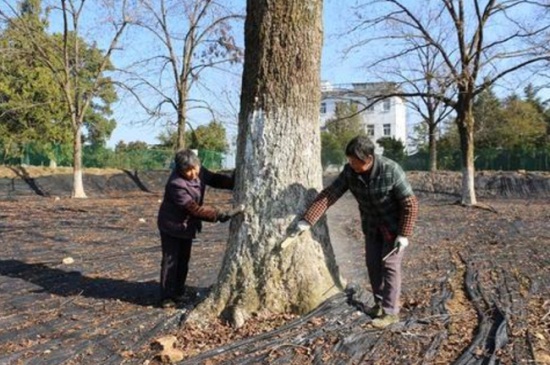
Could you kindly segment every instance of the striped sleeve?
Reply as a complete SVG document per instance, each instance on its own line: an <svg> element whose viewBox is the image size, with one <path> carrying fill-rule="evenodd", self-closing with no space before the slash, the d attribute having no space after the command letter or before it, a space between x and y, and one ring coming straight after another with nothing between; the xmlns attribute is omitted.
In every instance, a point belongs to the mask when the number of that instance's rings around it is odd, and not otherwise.
<svg viewBox="0 0 550 365"><path fill-rule="evenodd" d="M400 213L398 230L398 234L402 236L408 237L412 235L414 226L417 219L418 213L418 202L417 198L413 194L399 201L401 208Z"/></svg>
<svg viewBox="0 0 550 365"><path fill-rule="evenodd" d="M314 225L319 220L329 207L335 203L348 189L348 186L343 172L341 173L335 181L329 186L320 192L308 208L303 217L309 224Z"/></svg>

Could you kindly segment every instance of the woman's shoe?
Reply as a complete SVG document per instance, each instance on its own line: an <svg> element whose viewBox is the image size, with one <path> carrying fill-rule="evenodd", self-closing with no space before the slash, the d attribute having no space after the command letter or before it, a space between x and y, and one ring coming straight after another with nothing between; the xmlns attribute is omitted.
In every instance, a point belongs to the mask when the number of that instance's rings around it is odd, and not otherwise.
<svg viewBox="0 0 550 365"><path fill-rule="evenodd" d="M165 309L174 308L176 307L176 302L172 299L168 298L161 301L161 307Z"/></svg>

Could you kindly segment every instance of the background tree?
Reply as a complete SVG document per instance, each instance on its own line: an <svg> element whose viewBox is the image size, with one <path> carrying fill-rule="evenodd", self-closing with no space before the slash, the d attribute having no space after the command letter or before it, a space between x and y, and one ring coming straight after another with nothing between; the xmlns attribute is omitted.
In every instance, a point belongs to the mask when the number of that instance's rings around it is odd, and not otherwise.
<svg viewBox="0 0 550 365"><path fill-rule="evenodd" d="M336 102L334 117L326 121L325 129L321 134L322 148L321 155L323 167L331 164L342 165L346 160L345 153L345 148L348 142L354 137L364 132L364 127L361 115L358 112L358 107L356 103L350 102Z"/></svg>
<svg viewBox="0 0 550 365"><path fill-rule="evenodd" d="M89 45L80 37L81 25L81 18L87 9L85 0L61 0L59 5L53 5L49 8L53 11L58 11L63 20L62 33L47 36L25 23L16 21L21 17L16 12L14 17L10 17L5 11L0 10L0 16L9 22L21 35L30 41L29 52L37 62L51 71L56 85L63 97L64 109L71 124L73 144L73 189L72 196L76 198L86 198L82 178L82 128L93 102L99 98L104 87L112 82L105 74L111 67L111 55L118 46L119 40L128 24L127 1L125 0L114 5L106 2L105 7L101 8L100 3L96 3L96 14L102 9L108 12L108 19L112 26L111 36L103 33L104 39L110 40L105 52L101 51L95 44ZM119 18L114 14L115 9L120 11Z"/></svg>
<svg viewBox="0 0 550 365"><path fill-rule="evenodd" d="M190 148L200 150L214 151L223 153L227 151L228 146L225 127L219 122L215 121L212 121L208 124L199 126L192 130L186 132L186 145Z"/></svg>
<svg viewBox="0 0 550 365"><path fill-rule="evenodd" d="M32 144L34 149L38 149L50 158L50 165L55 168L56 162L56 147L71 140L69 126L63 105L61 91L55 87L54 76L50 69L40 64L28 50L33 44L17 28L26 27L46 38L47 21L41 18L41 2L37 0L27 0L21 2L18 10L13 9L20 16L7 23L6 29L0 34L0 109L0 122L1 127L0 142L7 152L12 149L19 150L18 156Z"/></svg>
<svg viewBox="0 0 550 365"><path fill-rule="evenodd" d="M342 149L345 149L346 145L351 139L359 134L364 133L364 124L361 116L358 112L357 104L352 102L336 102L334 117L328 120L327 121L325 126L327 131L333 135Z"/></svg>
<svg viewBox="0 0 550 365"><path fill-rule="evenodd" d="M542 115L543 119L546 124L546 138L540 143L545 144L550 144L550 108L548 108L548 103L550 100L543 101L537 94L538 91L531 83L524 88L525 100L534 106L537 111Z"/></svg>
<svg viewBox="0 0 550 365"><path fill-rule="evenodd" d="M345 151L341 146L339 142L335 136L329 132L323 130L321 133L321 160L323 168L325 168L331 165L336 165L340 166L344 164L346 160Z"/></svg>
<svg viewBox="0 0 550 365"><path fill-rule="evenodd" d="M429 171L437 171L437 141L439 128L442 122L452 113L452 109L440 99L432 95L442 95L447 96L450 92L450 84L442 75L441 67L444 67L444 61L440 53L436 48L430 47L419 47L417 38L404 38L408 40L416 51L412 58L417 60L409 65L409 69L401 67L391 74L397 75L397 79L402 79L401 87L419 95L405 99L407 103L420 117L422 122L426 127L428 143L429 159ZM396 158L404 158L403 148L400 153L396 151ZM392 147L398 147L397 145L391 144Z"/></svg>
<svg viewBox="0 0 550 365"><path fill-rule="evenodd" d="M459 0L455 1L447 0L425 3L390 0L378 0L361 3L353 10L359 19L354 25L353 35L359 35L360 40L354 43L356 48L368 46L370 51L378 40L392 45L378 48L387 51L374 64L392 60L406 64L419 48L433 48L439 53L443 61L442 74L437 76L442 84L449 83L453 92L451 96L426 91L395 94L405 97L430 96L440 100L454 110L461 143L462 163L462 204L473 205L477 203L474 186L474 126L473 103L476 96L492 85L516 72L529 66L542 65L549 59L548 50L540 46L548 32L549 25L544 1L533 1ZM418 40L418 46L414 47L403 41L404 28L406 37ZM372 35L380 26L383 33L378 37Z"/></svg>
<svg viewBox="0 0 550 365"><path fill-rule="evenodd" d="M314 194L314 190L322 187L322 170L320 162L319 114L320 92L320 56L322 44L322 1L248 0L245 28L245 57L237 152L237 174L234 200L247 206L245 214L232 220L228 246L217 283L209 297L190 315L190 319L201 320L224 313L234 325L239 326L252 314L260 312L279 313L283 312L306 313L342 289L325 222L316 225L312 231L299 236L294 244L281 252L280 245L286 234L286 230Z"/></svg>
<svg viewBox="0 0 550 365"><path fill-rule="evenodd" d="M203 73L224 67L226 65L241 62L242 50L238 47L232 34L232 22L242 19L242 15L234 14L224 3L211 0L140 0L140 4L145 10L137 24L151 34L157 42L152 56L135 64L134 67L147 71L147 76L136 73L131 86L132 92L139 98L140 93L146 93L148 99L156 100L151 95L151 91L155 93L160 101L154 107L144 100L140 101L153 117L158 117L168 114L175 117L177 132L176 150L185 147L186 126L188 125L188 112L193 109L206 109L210 114L213 108L202 100L191 97L192 90L200 86Z"/></svg>
<svg viewBox="0 0 550 365"><path fill-rule="evenodd" d="M115 148L115 152L117 153L121 153L135 151L144 151L149 149L147 148L149 148L147 143L142 141L134 141L127 143L123 141L119 141L116 145Z"/></svg>
<svg viewBox="0 0 550 365"><path fill-rule="evenodd" d="M189 124L185 137L186 141L185 145L189 148L193 149L214 151L223 153L227 152L228 146L226 133L226 129L221 122L212 121L208 124L199 126L193 129ZM178 137L176 129L167 128L157 136L161 146L166 148L175 149Z"/></svg>
<svg viewBox="0 0 550 365"><path fill-rule="evenodd" d="M498 124L502 122L502 104L499 98L495 94L492 87L489 87L478 95L475 99L473 105L473 115L476 122L474 137L476 147L481 148L487 148L496 147L495 132L498 126Z"/></svg>
<svg viewBox="0 0 550 365"><path fill-rule="evenodd" d="M501 118L494 131L495 145L500 148L513 150L514 149L533 149L543 141L546 134L546 125L543 114L529 101L522 100L516 95L511 95L504 100Z"/></svg>
<svg viewBox="0 0 550 365"><path fill-rule="evenodd" d="M397 162L402 163L406 155L405 150L405 146L401 140L390 137L382 137L376 141L384 150L383 155Z"/></svg>

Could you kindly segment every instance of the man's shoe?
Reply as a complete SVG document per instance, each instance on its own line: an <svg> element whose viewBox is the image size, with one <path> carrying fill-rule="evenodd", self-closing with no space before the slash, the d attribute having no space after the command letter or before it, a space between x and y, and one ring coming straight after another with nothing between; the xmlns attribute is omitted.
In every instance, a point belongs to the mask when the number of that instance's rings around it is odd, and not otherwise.
<svg viewBox="0 0 550 365"><path fill-rule="evenodd" d="M176 302L172 299L163 299L161 303L161 307L165 309L174 308L176 307Z"/></svg>
<svg viewBox="0 0 550 365"><path fill-rule="evenodd" d="M366 311L365 313L372 318L377 318L383 316L384 313L382 308L381 308L379 304L375 304L375 305L367 310Z"/></svg>
<svg viewBox="0 0 550 365"><path fill-rule="evenodd" d="M390 314L383 314L382 316L373 320L372 323L373 327L381 329L386 327L392 324L398 323L399 319L398 315Z"/></svg>

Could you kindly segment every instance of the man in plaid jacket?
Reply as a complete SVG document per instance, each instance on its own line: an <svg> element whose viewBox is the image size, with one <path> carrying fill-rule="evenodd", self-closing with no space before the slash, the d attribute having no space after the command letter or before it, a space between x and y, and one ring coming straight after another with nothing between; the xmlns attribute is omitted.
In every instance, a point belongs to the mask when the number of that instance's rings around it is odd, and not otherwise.
<svg viewBox="0 0 550 365"><path fill-rule="evenodd" d="M408 239L411 235L418 213L418 203L404 172L396 162L379 155L374 155L374 143L367 136L357 136L349 142L345 152L349 162L333 183L318 194L296 227L299 232L306 230L316 223L329 207L333 204L349 189L359 204L362 228L365 237L366 261L370 281L376 304L366 312L374 318L372 325L381 329L399 321L399 300L401 289L401 264L404 253L404 248L408 246ZM382 259L389 254L388 258Z"/></svg>

